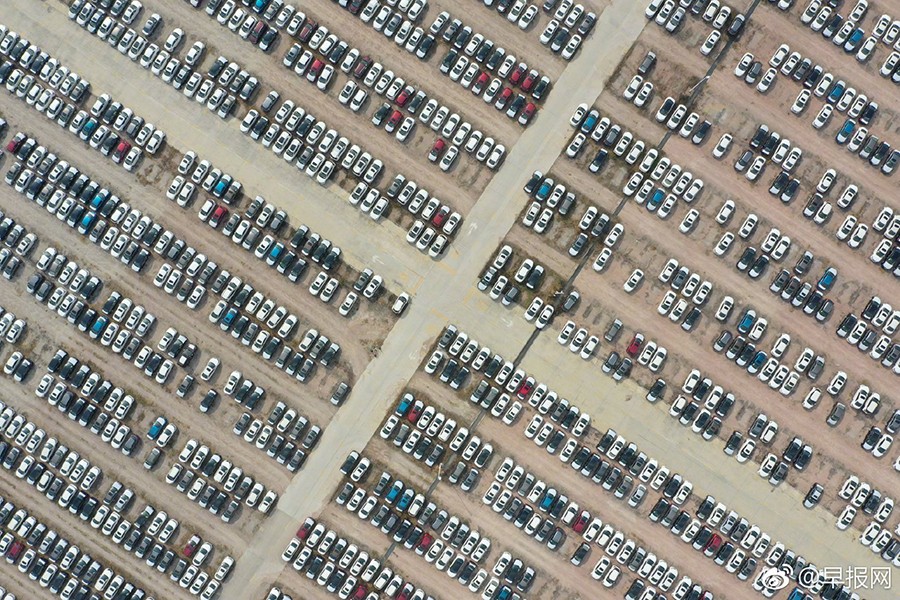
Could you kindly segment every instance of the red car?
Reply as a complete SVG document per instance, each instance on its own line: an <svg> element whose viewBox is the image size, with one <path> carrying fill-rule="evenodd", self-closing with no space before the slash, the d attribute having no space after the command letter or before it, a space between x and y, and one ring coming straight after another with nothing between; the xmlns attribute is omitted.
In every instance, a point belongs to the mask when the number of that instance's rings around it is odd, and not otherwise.
<svg viewBox="0 0 900 600"><path fill-rule="evenodd" d="M397 97L395 101L398 106L403 107L406 105L411 98L415 90L410 86L406 86L400 93Z"/></svg>
<svg viewBox="0 0 900 600"><path fill-rule="evenodd" d="M7 562L14 563L18 560L25 548L24 542L16 540L18 541L14 542L7 552L6 556Z"/></svg>
<svg viewBox="0 0 900 600"><path fill-rule="evenodd" d="M220 224L228 215L228 209L223 206L218 206L213 212L209 220L209 225L214 228L217 228Z"/></svg>
<svg viewBox="0 0 900 600"><path fill-rule="evenodd" d="M442 226L446 219L450 215L450 210L448 206L442 205L436 213L432 219L432 223L437 226Z"/></svg>
<svg viewBox="0 0 900 600"><path fill-rule="evenodd" d="M536 107L534 103L529 102L526 105L522 113L519 115L518 120L519 124L524 126L528 125L528 124L533 117L536 111Z"/></svg>
<svg viewBox="0 0 900 600"><path fill-rule="evenodd" d="M359 584L354 593L351 597L352 600L364 600L367 594L367 587L363 584Z"/></svg>
<svg viewBox="0 0 900 600"><path fill-rule="evenodd" d="M722 538L718 534L714 534L707 543L703 550L705 555L709 557L713 556L718 551L722 544Z"/></svg>
<svg viewBox="0 0 900 600"><path fill-rule="evenodd" d="M509 76L509 81L514 85L518 85L522 81L525 74L527 70L527 66L524 62L520 62L516 68Z"/></svg>
<svg viewBox="0 0 900 600"><path fill-rule="evenodd" d="M521 84L521 88L526 92L530 92L534 86L538 79L539 75L537 70L531 69Z"/></svg>
<svg viewBox="0 0 900 600"><path fill-rule="evenodd" d="M434 539L429 533L425 533L417 546L415 550L417 554L422 555L427 552L433 543Z"/></svg>
<svg viewBox="0 0 900 600"><path fill-rule="evenodd" d="M438 138L434 143L429 153L428 158L431 162L436 162L442 156L444 151L446 147L446 143L442 138Z"/></svg>
<svg viewBox="0 0 900 600"><path fill-rule="evenodd" d="M185 546L183 550L184 555L189 558L192 556L199 546L202 540L197 534L193 535Z"/></svg>
<svg viewBox="0 0 900 600"><path fill-rule="evenodd" d="M590 520L590 514L586 511L582 511L579 517L573 525L573 530L578 533L582 533Z"/></svg>
<svg viewBox="0 0 900 600"><path fill-rule="evenodd" d="M394 110L387 122L385 126L385 130L388 134L394 132L399 125L403 118L402 113L398 110Z"/></svg>
<svg viewBox="0 0 900 600"><path fill-rule="evenodd" d="M529 395L534 388L535 384L534 378L529 376L522 383L519 387L516 393L519 398L523 400Z"/></svg>
<svg viewBox="0 0 900 600"><path fill-rule="evenodd" d="M407 418L411 423L415 423L419 418L423 411L424 407L423 402L416 400L410 409L409 413L407 414Z"/></svg>
<svg viewBox="0 0 900 600"><path fill-rule="evenodd" d="M131 148L131 144L126 141L121 141L117 146L112 156L113 161L118 164L120 163L125 156L129 152Z"/></svg>
<svg viewBox="0 0 900 600"><path fill-rule="evenodd" d="M644 341L644 336L640 333L635 333L629 345L626 350L627 354L631 357L635 357L639 351Z"/></svg>
<svg viewBox="0 0 900 600"><path fill-rule="evenodd" d="M253 44L257 44L261 37L266 33L268 29L268 25L263 21L259 21L252 29L248 36L248 40Z"/></svg>
<svg viewBox="0 0 900 600"><path fill-rule="evenodd" d="M474 95L480 95L489 81L490 77L488 73L482 71L475 81L470 89Z"/></svg>
<svg viewBox="0 0 900 600"><path fill-rule="evenodd" d="M358 62L354 68L353 73L354 77L361 79L364 77L369 68L373 63L373 59L368 55L361 57Z"/></svg>
<svg viewBox="0 0 900 600"><path fill-rule="evenodd" d="M504 88L498 97L495 103L495 107L499 110L503 110L511 98L513 94L512 90L508 87L504 87Z"/></svg>
<svg viewBox="0 0 900 600"><path fill-rule="evenodd" d="M307 80L311 82L315 81L318 78L324 67L324 62L319 59L315 59L306 75Z"/></svg>
<svg viewBox="0 0 900 600"><path fill-rule="evenodd" d="M315 520L310 517L308 517L301 526L296 533L296 537L301 541L305 541L312 529L315 525Z"/></svg>
<svg viewBox="0 0 900 600"><path fill-rule="evenodd" d="M304 25L298 35L299 41L304 44L308 43L310 39L315 32L318 28L318 23L312 20L308 20Z"/></svg>
<svg viewBox="0 0 900 600"><path fill-rule="evenodd" d="M6 148L8 152L12 153L16 153L21 146L26 141L27 137L24 133L20 132L15 135L15 137L8 143Z"/></svg>

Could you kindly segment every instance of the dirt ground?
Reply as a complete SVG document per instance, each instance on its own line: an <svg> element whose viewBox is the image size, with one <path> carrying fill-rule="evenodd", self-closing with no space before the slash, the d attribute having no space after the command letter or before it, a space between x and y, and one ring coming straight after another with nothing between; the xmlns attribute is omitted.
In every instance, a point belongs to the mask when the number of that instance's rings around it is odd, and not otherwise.
<svg viewBox="0 0 900 600"><path fill-rule="evenodd" d="M766 96L734 77L732 70L743 52L751 51L764 63L784 40L882 104L871 131L888 140L897 135L896 89L876 72L887 53L882 45L864 66L798 23L799 3L786 15L763 1L691 108L714 124L704 144L696 146L676 134L667 139L663 154L705 181L703 193L691 207L701 212L698 225L686 236L676 230L687 209L682 202L668 220L660 220L630 200L615 217L627 231L602 275L586 266L573 281L583 298L573 313L558 319L528 351L526 361L543 366L537 380L565 377L563 368L552 374L545 365L565 364L568 353L553 342L566 317L600 337L614 317L626 325L616 344L602 343L589 364L600 397L611 386L596 370L613 345L620 354L637 330L670 351L660 375L636 364L632 379L646 387L661 375L669 382L668 401L695 366L739 398L708 452L717 455L732 430L745 431L760 410L780 424L773 446L756 451L754 462L768 451L779 453L795 435L815 447L813 462L803 473L793 468L779 493L799 499L814 481L827 486L822 506L835 515L846 505L835 494L848 473L856 473L890 497L900 498L900 487L890 466L895 451L879 461L858 446L871 424L882 426L895 407L893 374L834 335L834 328L846 312L859 312L873 293L897 306L897 281L867 258L880 238L873 230L860 249L851 250L833 236L845 214L840 210L822 227L797 215L826 167L841 173L828 198L833 202L848 182L858 183L861 194L850 212L869 224L885 204L899 210L894 179L877 174L832 141L843 115L818 132L809 124L823 102L815 97L800 118L789 111L800 86L782 74ZM28 321L28 333L15 347L35 361L36 371L23 385L0 377L0 392L9 403L105 470L99 489L116 479L139 492L130 519L148 502L179 517L183 525L172 546L182 545L195 530L215 544L214 566L223 555L238 556L264 522L264 516L245 508L229 526L163 481L185 441L195 437L280 494L292 480L290 472L229 431L243 409L223 395L216 409L203 416L196 407L208 385L198 385L184 401L172 395L185 372L197 373L212 355L223 363L209 386L220 390L233 368L267 388L267 399L254 415L263 419L280 400L325 429L337 411L327 400L338 381L355 382L379 351L394 322L388 310L391 296L366 304L349 320L304 292L312 274L295 285L280 276L259 275L255 259L195 220L194 208L183 211L164 197L183 148L168 147L161 159L146 160L137 179L112 165L96 151L81 151L70 133L35 115L23 101L10 97L0 112L13 132L23 129L59 155L101 181L232 273L240 274L301 317L294 344L310 326L342 343L339 365L318 371L304 386L238 344L205 318L215 301L210 297L193 313L150 283L161 261L156 256L141 277L5 185L0 191L0 208L39 236L40 243L18 279L0 283L0 305ZM568 561L578 542L572 530L562 550L554 552L521 534L480 501L495 469L507 455L669 563L720 597L750 597L748 588L645 518L659 494L652 491L637 510L599 490L522 436L533 409L527 408L511 428L488 416L478 422L478 436L494 445L495 457L469 495L442 480L430 498L495 541L482 566L488 569L505 549L539 571L530 598L618 597L635 576L627 572L611 592L590 578L590 569L603 553L596 547L580 569ZM424 159L436 134L420 123L405 145L366 124L381 101L373 92L366 109L355 115L334 101L347 77L339 72L326 96L282 67L281 58L290 45L284 34L269 56L258 51L200 11L179 0L161 0L151 8L164 17L157 43L176 25L187 32L186 48L197 39L207 42L206 66L223 53L263 81L256 108L271 88L308 109L386 163L385 183L399 171L466 216L473 208L494 174L467 155L447 174ZM22 283L46 246L53 245L106 282L97 303L114 290L137 300L160 319L149 339L153 341L170 325L199 345L199 356L161 388L25 294ZM652 148L666 133L652 116L665 96L685 99L713 60L697 52L711 26L691 16L674 38L650 23L599 98L583 98ZM140 400L128 423L141 435L160 413L179 425L179 434L153 472L140 468L149 442L131 459L94 438L32 393L55 349L63 347ZM611 213L622 201L622 185L636 168L613 156L597 176L586 169L598 146L592 141L576 161L560 155L550 174L578 195L576 207L541 236L516 223L505 240L516 248L508 272L528 255L549 270L539 291L523 295L522 305L559 290L578 264L566 253L588 204ZM441 40L429 60L421 61L329 1L307 0L302 9L341 38L459 113L463 119L512 149L523 130L437 70L448 45ZM750 305L770 323L758 347L768 350L780 332L789 332L793 341L782 362L791 366L805 345L826 357L826 369L816 383L804 378L788 399L748 375L711 349L712 340L726 327L711 316L725 294L736 298L734 316ZM420 23L425 29L442 9L556 81L568 64L537 41L550 16L541 11L526 33L480 2L465 3L437 0L431 2ZM765 192L778 167L772 166L753 184L731 167L762 121L805 151L794 175L803 182L797 200L786 206ZM787 306L764 288L780 267L790 269L805 249L816 255L808 280L834 265L841 275L829 296L835 303L834 315L823 325ZM715 284L698 326L689 336L655 310L667 287L655 277L670 256ZM864 383L882 394L882 408L873 419L851 410L836 429L823 423L833 401L827 394L812 412L798 405L812 385L824 388L838 369L849 373L849 381L839 400L847 404L857 384ZM370 489L384 469L425 491L438 475L376 436L364 448L374 464L365 486ZM793 238L789 254L756 282L731 267L745 244L759 245L772 226ZM450 582L413 552L400 548L392 552L389 565L437 598L471 597L457 582ZM479 415L467 398L478 376L459 394L421 372L409 381L409 389L464 425ZM317 517L375 556L388 551L390 539L333 503ZM647 107L639 110L620 95L650 48L660 57L650 77L657 89ZM2 485L44 521L58 524L60 511L7 471L0 470ZM188 597L185 592L135 558L121 565L134 581L164 597ZM121 561L121 551L81 521L63 520L88 551L112 565ZM736 231L749 211L760 217L756 232L719 258L711 251L724 231ZM274 582L304 599L331 597L321 588L287 566ZM8 586L23 598L44 592L12 568ZM711 150L724 131L734 134L733 148L721 161L712 157ZM736 202L735 216L723 227L713 220L725 198ZM626 294L621 285L636 266L646 275L636 293ZM590 430L581 442L592 448L611 421ZM97 53L113 53L71 23L68 32L98 46ZM345 264L338 273L345 290L359 271ZM250 106L244 105L223 126L235 129ZM406 228L413 218L394 210L388 218ZM584 7L600 14L611 2L590 0ZM888 6L870 7L866 27ZM728 467L756 478L754 465ZM686 508L693 511L703 496L698 488ZM511 360L521 348L496 345ZM188 101L161 85L174 104ZM854 538L869 519L858 516ZM351 182L341 176L337 183L348 192ZM0 361L14 349L5 344Z"/></svg>
<svg viewBox="0 0 900 600"><path fill-rule="evenodd" d="M789 332L793 343L782 362L791 365L805 345L826 357L826 370L814 385L823 390L837 370L847 371L850 379L840 400L845 403L860 382L882 392L882 409L875 417L876 425L893 412L892 375L869 356L847 348L832 330L847 312L859 312L873 294L890 297L897 284L867 257L880 238L873 232L859 250L852 251L832 236L841 213L823 228L795 216L804 194L787 207L763 191L774 170L753 186L729 167L760 122L766 122L804 149L804 159L794 174L804 183L800 190L813 188L826 166L836 165L862 188L852 212L869 223L885 203L892 205L892 178L868 174L869 166L848 160L837 145L807 124L815 109L812 105L800 120L787 110L800 87L781 79L768 98L754 91L744 95L745 86L730 71L746 45L759 56L767 57L788 35L784 17L763 9L758 12L765 36L754 28L732 50L701 95L698 108L714 124L705 144L698 147L673 134L664 153L706 182L702 197L691 206L701 211L700 223L687 237L674 230L686 210L682 205L666 222L652 217L630 200L618 218L632 233L616 251L611 266L600 276L585 268L575 285L592 299L612 295L618 299L581 305L585 311L604 305L627 324L621 339L626 345L635 329L671 350L664 374L669 382L680 383L694 365L707 364L711 343L723 326L710 317L725 294L736 298L736 316L748 304L769 320L769 329L757 346L767 349L781 331ZM747 409L737 412L743 430L761 409L783 426L784 443L797 434L812 444L825 464L804 474L795 485L802 490L815 481L840 486L851 465L875 460L857 446L874 419L853 413L833 430L822 423L831 406L827 395L812 413L786 405L782 396L756 381ZM834 315L823 325L789 307L730 267L746 244L757 246L774 225L795 242L778 268L790 268L805 249L817 256L808 277L816 277L829 265L838 268L839 282L828 295L835 303ZM643 298L648 308L657 306L667 288L655 278L670 256L715 284L699 329L686 337L671 324L649 330L633 299ZM601 179L583 170L590 157L579 160L580 168L562 156L556 165L564 180L602 209L611 210L621 197L621 183L626 179L623 161ZM634 117L640 112L617 96L598 99L601 114L612 113L624 127L651 143L661 136L661 126ZM749 211L761 218L755 234L743 244L738 240L723 258L710 252L725 230L735 231ZM659 62L652 78L677 72L666 68L670 57L677 65L691 65L700 54L679 46ZM898 490L889 469L867 469L865 478L894 497ZM712 157L711 148L725 130L736 134L732 150L721 162ZM619 286L636 266L645 270L645 282L631 298ZM720 357L712 359L717 381L741 377L735 364ZM737 211L725 228L713 220L726 197L737 203ZM749 96L746 111L725 110L717 113L717 107L733 107L735 96ZM805 377L789 403L799 403L811 386ZM875 123L891 128L896 115L888 107ZM879 78L869 82L864 89L880 89L888 96L890 84ZM770 99L789 117L774 122ZM644 55L644 47L635 49L626 65L637 64ZM669 90L682 88L684 76L678 73L674 84L662 83ZM563 231L559 247L567 247L574 235ZM758 282L766 286L777 271L771 269ZM630 70L623 68L620 90L628 83ZM832 199L844 186L843 176L832 191ZM586 205L572 213L576 222ZM662 96L657 93L653 111ZM721 432L727 439L730 427ZM847 445L847 437L858 442Z"/></svg>

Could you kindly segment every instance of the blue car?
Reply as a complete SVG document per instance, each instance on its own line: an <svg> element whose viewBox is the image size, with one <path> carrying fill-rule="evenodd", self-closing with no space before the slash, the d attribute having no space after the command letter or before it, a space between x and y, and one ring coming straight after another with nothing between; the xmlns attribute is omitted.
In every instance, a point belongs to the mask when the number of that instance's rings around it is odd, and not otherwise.
<svg viewBox="0 0 900 600"><path fill-rule="evenodd" d="M269 260L270 264L274 264L278 261L281 256L283 252L284 248L283 244L277 242L269 252Z"/></svg>
<svg viewBox="0 0 900 600"><path fill-rule="evenodd" d="M167 421L164 417L160 416L154 422L151 426L147 434L149 438L155 440L160 434L167 423Z"/></svg>
<svg viewBox="0 0 900 600"><path fill-rule="evenodd" d="M398 510L406 510L411 503L415 495L412 489L407 489L401 497L397 504Z"/></svg>
<svg viewBox="0 0 900 600"><path fill-rule="evenodd" d="M96 339L100 337L105 329L108 323L108 318L104 316L100 316L93 324L90 329L90 333L89 334L91 338Z"/></svg>
<svg viewBox="0 0 900 600"><path fill-rule="evenodd" d="M405 415L408 411L414 399L411 394L405 394L399 403L395 411L396 415L401 417Z"/></svg>
<svg viewBox="0 0 900 600"><path fill-rule="evenodd" d="M652 212L656 210L662 202L666 194L660 189L656 189L650 199L648 199L646 209Z"/></svg>
<svg viewBox="0 0 900 600"><path fill-rule="evenodd" d="M847 119L844 124L841 128L837 133L835 137L836 142L841 145L845 144L848 141L855 130L856 126L855 122L849 119Z"/></svg>
<svg viewBox="0 0 900 600"><path fill-rule="evenodd" d="M817 284L817 288L822 291L829 291L832 287L836 279L837 275L837 270L833 267L829 267L822 276L819 280Z"/></svg>
<svg viewBox="0 0 900 600"><path fill-rule="evenodd" d="M109 194L104 191L106 190L102 190L95 195L90 204L90 208L96 210L100 208L105 202Z"/></svg>
<svg viewBox="0 0 900 600"><path fill-rule="evenodd" d="M235 320L239 314L236 308L231 307L223 318L221 323L221 327L226 330L230 328Z"/></svg>
<svg viewBox="0 0 900 600"><path fill-rule="evenodd" d="M748 309L744 314L742 318L737 327L739 332L745 334L749 332L753 325L756 320L756 313L752 309Z"/></svg>
<svg viewBox="0 0 900 600"><path fill-rule="evenodd" d="M91 229L93 225L96 220L96 213L92 211L89 211L82 217L79 223L78 228L79 233L85 234Z"/></svg>
<svg viewBox="0 0 900 600"><path fill-rule="evenodd" d="M93 119L89 119L84 125L80 133L86 138L89 139L92 134L97 127L98 123Z"/></svg>
<svg viewBox="0 0 900 600"><path fill-rule="evenodd" d="M768 358L766 352L759 350L756 354L751 362L748 364L747 369L751 374L758 372L761 368Z"/></svg>
<svg viewBox="0 0 900 600"><path fill-rule="evenodd" d="M864 32L861 28L856 28L851 34L848 38L844 45L844 51L849 53L857 50L862 41L864 37Z"/></svg>
<svg viewBox="0 0 900 600"><path fill-rule="evenodd" d="M553 180L548 178L543 182L541 186L538 190L536 194L536 198L538 201L542 201L546 200L550 193L554 184Z"/></svg>
<svg viewBox="0 0 900 600"><path fill-rule="evenodd" d="M843 94L845 89L845 85L843 81L838 81L829 93L827 100L833 104L837 102Z"/></svg>
<svg viewBox="0 0 900 600"><path fill-rule="evenodd" d="M398 481L396 481L388 492L386 496L386 502L393 504L394 502L400 494L404 487L402 483Z"/></svg>
<svg viewBox="0 0 900 600"><path fill-rule="evenodd" d="M545 512L549 511L553 505L555 501L557 496L557 492L551 488L545 494L539 506L540 509Z"/></svg>
<svg viewBox="0 0 900 600"><path fill-rule="evenodd" d="M597 122L599 118L599 113L595 110L591 110L588 114L584 121L580 127L581 132L588 134L592 131Z"/></svg>

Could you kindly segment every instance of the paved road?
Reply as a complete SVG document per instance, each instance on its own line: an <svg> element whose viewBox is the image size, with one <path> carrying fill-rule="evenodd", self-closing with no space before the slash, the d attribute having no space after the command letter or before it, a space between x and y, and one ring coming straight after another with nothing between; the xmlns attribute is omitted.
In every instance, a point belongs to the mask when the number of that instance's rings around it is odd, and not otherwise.
<svg viewBox="0 0 900 600"><path fill-rule="evenodd" d="M820 567L855 566L884 567L885 563L876 555L858 543L858 531L837 531L834 516L821 507L811 511L802 508L803 493L787 485L773 487L757 475L757 463L740 464L722 452L722 439L706 442L688 428L677 426L668 414L667 406L653 406L645 400L646 391L630 379L617 385L608 377L597 378L599 361L587 362L559 347L554 336L540 336L521 366L528 372L540 373L547 385L591 414L593 427L603 431L611 427L628 440L634 442L649 456L655 458L675 472L681 473L694 484L694 494L702 498L709 493L759 527L776 541L781 541ZM871 590L866 597L888 597ZM565 372L565 377L553 376ZM669 387L679 385L672 381Z"/></svg>
<svg viewBox="0 0 900 600"><path fill-rule="evenodd" d="M644 27L643 3L617 0L601 14L596 31L558 81L539 119L524 133L467 218L460 236L442 262L436 264L406 246L402 232L395 224L362 222L337 187L323 188L291 173L279 159L247 142L233 122L227 126L209 112L163 88L154 77L68 23L60 4L13 0L0 6L0 20L40 40L46 49L91 80L96 91L110 93L153 122L164 123L171 144L178 148L191 148L233 174L251 190L273 198L301 198L290 206L292 216L326 233L345 250L348 262L359 268L372 265L393 284L416 294L412 305L387 338L380 353L361 376L345 406L339 410L303 471L295 478L283 496L276 511L256 533L223 596L226 600L258 597L283 568L278 554L300 519L321 509L339 480L338 466L349 451L363 448L374 433L388 407L419 364L428 345L447 322L451 320L498 349L520 348L533 330L517 313L502 312L472 285L480 269L512 225L527 199L519 190L528 173L536 169L548 171L568 137L568 117L579 102L595 98ZM747 468L736 469L695 437L672 434L663 412L648 406L634 384L616 388L602 404L597 397L578 397L596 383L596 365L571 366L567 360L564 368L574 376L547 382L653 454L664 457L671 466L689 474L699 491L712 493L776 535L803 544L800 550L821 565L876 564L875 558L831 525L832 518L819 511L809 513L800 509L796 491L785 487L773 491ZM526 358L523 366L543 376L560 371L559 351L546 335ZM778 511L769 511L753 500L769 495ZM92 60L95 52L101 52L112 70ZM621 410L629 395L634 398L627 411ZM58 37L54 32L70 30L74 35ZM126 80L115 75L118 68L129 74Z"/></svg>
<svg viewBox="0 0 900 600"><path fill-rule="evenodd" d="M346 262L360 269L371 265L392 289L414 287L433 265L433 261L405 243L405 231L391 221L373 222L348 203L346 193L336 185L325 187L317 185L281 159L240 133L238 119L223 121L207 109L165 85L161 80L68 20L63 3L52 1L11 0L0 4L0 19L5 24L39 41L43 49L62 60L63 64L87 78L94 94L107 93L150 122L160 124L166 133L168 145L183 151L191 149L243 183L246 191L265 197L286 210L294 223L305 222L312 230L327 232L327 237L343 249ZM60 36L58 32L68 32L72 35ZM101 56L104 62L98 62L95 56Z"/></svg>
<svg viewBox="0 0 900 600"><path fill-rule="evenodd" d="M547 171L556 159L568 134L568 118L579 102L599 95L610 75L644 28L643 8L631 0L617 0L600 15L596 31L558 81L539 118L523 135L509 154L505 164L486 189L467 218L465 229L451 248L450 254L426 275L405 317L401 319L386 339L381 352L355 384L354 392L323 434L320 446L280 500L278 514L267 521L239 562L231 584L224 589L223 600L242 600L250 597L283 568L279 556L290 530L301 518L319 511L339 482L339 464L352 449L362 449L375 432L388 407L420 362L426 349L449 319L470 330L477 330L481 321L492 321L497 306L472 287L478 273L523 208L527 197L519 192L526 176L535 170ZM532 330L517 314L509 323L510 333L506 338L511 347L521 346Z"/></svg>

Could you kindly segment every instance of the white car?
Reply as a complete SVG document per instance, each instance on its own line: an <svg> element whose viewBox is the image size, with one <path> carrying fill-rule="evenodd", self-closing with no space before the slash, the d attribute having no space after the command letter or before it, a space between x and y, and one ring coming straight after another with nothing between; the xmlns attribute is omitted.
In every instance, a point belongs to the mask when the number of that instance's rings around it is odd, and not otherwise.
<svg viewBox="0 0 900 600"><path fill-rule="evenodd" d="M721 36L720 30L713 29L708 36L700 48L700 53L705 56L709 56L713 51L716 47Z"/></svg>
<svg viewBox="0 0 900 600"><path fill-rule="evenodd" d="M733 136L729 133L724 133L717 144L712 151L713 155L716 159L720 159L726 155L733 139Z"/></svg>
<svg viewBox="0 0 900 600"><path fill-rule="evenodd" d="M624 290L628 293L632 293L639 286L643 279L644 275L643 271L639 269L634 269L628 279L624 284Z"/></svg>
<svg viewBox="0 0 900 600"><path fill-rule="evenodd" d="M699 218L699 212L695 209L691 209L686 215L679 226L679 230L684 234L688 234L692 231L696 224Z"/></svg>

